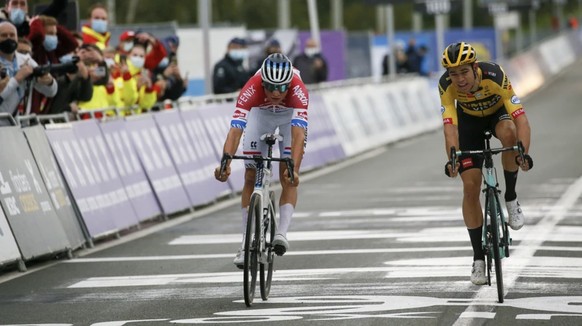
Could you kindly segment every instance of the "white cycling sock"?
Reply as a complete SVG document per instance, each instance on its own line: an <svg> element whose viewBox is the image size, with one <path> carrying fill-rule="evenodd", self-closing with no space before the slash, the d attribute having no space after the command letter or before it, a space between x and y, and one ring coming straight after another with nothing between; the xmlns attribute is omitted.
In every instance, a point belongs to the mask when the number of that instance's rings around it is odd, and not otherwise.
<svg viewBox="0 0 582 326"><path fill-rule="evenodd" d="M281 206L280 207L280 219L277 232L278 234L282 234L285 238L287 236L287 232L291 221L292 216L294 212L294 208L292 204L285 204Z"/></svg>

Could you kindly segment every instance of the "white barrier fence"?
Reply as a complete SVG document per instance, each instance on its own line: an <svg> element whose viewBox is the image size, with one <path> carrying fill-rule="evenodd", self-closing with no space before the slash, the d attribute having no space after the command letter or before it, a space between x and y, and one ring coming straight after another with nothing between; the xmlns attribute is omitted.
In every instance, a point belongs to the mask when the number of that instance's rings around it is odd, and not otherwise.
<svg viewBox="0 0 582 326"><path fill-rule="evenodd" d="M62 204L69 195L75 208L73 226L70 219L60 221L62 228L83 230L86 242L91 244L93 239L139 225L147 218L177 213L211 203L222 196L241 191L243 182L243 165L233 166L233 173L227 185L212 180L213 170L219 162L235 103L222 96L214 99L210 97L182 99L176 104L177 110L152 113L110 121L82 121L53 125L44 131L50 143L48 152L56 158L70 194L60 194ZM390 82L376 83L370 80L329 85L310 91L309 132L303 171L315 169L380 146L440 128L441 124L438 93L435 80L421 77L404 77ZM43 201L42 212L28 191L50 189L55 186L30 187L40 180L24 172L26 168L7 170L5 163L0 168L0 196L14 188L20 191L19 196L1 197L0 226L0 266L78 247L77 239L49 230L36 230L43 213L56 210L59 200ZM582 34L577 31L547 41L503 63L519 96L527 96L582 56ZM13 162L17 167L23 157L29 157L31 148L18 148L22 155L0 151L0 161ZM14 212L29 213L30 224L10 223ZM45 170L37 159L37 170ZM27 129L12 128L16 134ZM56 234L63 239L50 239ZM22 253L25 247L31 254ZM36 241L44 236L45 242Z"/></svg>

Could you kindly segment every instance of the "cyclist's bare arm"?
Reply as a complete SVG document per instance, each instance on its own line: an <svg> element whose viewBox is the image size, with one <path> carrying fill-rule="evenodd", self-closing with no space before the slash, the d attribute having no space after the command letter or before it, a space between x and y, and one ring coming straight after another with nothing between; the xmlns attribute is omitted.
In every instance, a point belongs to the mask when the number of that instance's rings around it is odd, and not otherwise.
<svg viewBox="0 0 582 326"><path fill-rule="evenodd" d="M291 144L291 157L294 162L294 182L291 184L289 175L287 170L285 173L285 182L289 183L293 186L297 186L299 183L299 170L302 158L304 153L305 135L305 129L297 126L291 126L291 135L292 139Z"/></svg>
<svg viewBox="0 0 582 326"><path fill-rule="evenodd" d="M525 114L523 114L513 120L516 126L517 135L517 139L521 141L523 145L524 149L524 154L528 154L530 145L531 137L531 131L529 122ZM519 159L518 160L520 166L523 171L527 171L531 168L527 161L523 162Z"/></svg>
<svg viewBox="0 0 582 326"><path fill-rule="evenodd" d="M225 143L223 147L223 153L226 154L235 155L241 139L244 130L240 128L231 127L228 133ZM220 166L215 169L214 173L216 179L224 183L228 178L231 172L230 163L230 159L227 163L226 170L221 175L220 170Z"/></svg>
<svg viewBox="0 0 582 326"><path fill-rule="evenodd" d="M451 147L456 147L454 148L459 149L459 141L458 126L451 124L445 124L444 126L445 148L448 159L451 160L450 151ZM449 172L451 177L456 177L460 163L456 161L455 167L449 166Z"/></svg>

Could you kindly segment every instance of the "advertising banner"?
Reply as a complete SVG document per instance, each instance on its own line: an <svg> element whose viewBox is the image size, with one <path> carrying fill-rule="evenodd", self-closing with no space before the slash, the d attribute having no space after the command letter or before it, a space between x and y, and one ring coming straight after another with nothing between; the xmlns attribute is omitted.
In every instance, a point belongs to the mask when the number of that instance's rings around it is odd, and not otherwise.
<svg viewBox="0 0 582 326"><path fill-rule="evenodd" d="M142 165L148 177L161 206L162 210L165 214L169 214L188 209L192 206L184 187L160 133L151 114L144 115L132 116L126 118L126 129Z"/></svg>
<svg viewBox="0 0 582 326"><path fill-rule="evenodd" d="M26 260L52 253L61 252L71 247L64 230L53 208L50 198L30 149L20 127L7 127L0 128L0 185L0 201L19 247L23 258Z"/></svg>
<svg viewBox="0 0 582 326"><path fill-rule="evenodd" d="M72 248L78 248L82 246L86 240L80 223L82 223L81 217L76 214L69 195L67 187L54 157L42 126L38 125L22 129L28 141L29 146L36 161L43 181L46 187L56 213L65 231L65 233Z"/></svg>
<svg viewBox="0 0 582 326"><path fill-rule="evenodd" d="M317 94L310 95L308 114L309 123L305 155L302 163L301 170L307 170L322 166L328 163L337 161L345 157L344 153L330 118L328 111L325 107L325 103L322 96Z"/></svg>
<svg viewBox="0 0 582 326"><path fill-rule="evenodd" d="M230 127L230 123L235 107L234 103L226 103L222 104L214 104L193 109L193 111L199 115L199 120L203 122L215 152L216 158L216 166L219 165L223 150L224 142L229 131ZM232 190L235 192L241 191L244 184L244 164L242 160L236 160L231 163L231 174L228 180ZM237 153L238 155L242 155L242 139L241 139Z"/></svg>
<svg viewBox="0 0 582 326"><path fill-rule="evenodd" d="M212 147L212 143L204 127L204 123L194 111L178 111L185 127L189 141L192 145L201 174L201 178L198 184L198 192L204 192L204 194L200 194L200 198L205 202L209 202L217 198L230 193L230 188L226 182L218 182L214 177L214 170L218 165L219 160L217 160L215 151Z"/></svg>
<svg viewBox="0 0 582 326"><path fill-rule="evenodd" d="M21 258L17 245L5 216L3 210L0 209L0 266L4 264L12 262L17 260Z"/></svg>
<svg viewBox="0 0 582 326"><path fill-rule="evenodd" d="M150 219L161 214L161 209L141 164L132 142L128 133L125 129L125 122L121 119L102 122L99 125L109 149L112 154L112 158L120 178L126 190L128 197L137 216L140 221Z"/></svg>

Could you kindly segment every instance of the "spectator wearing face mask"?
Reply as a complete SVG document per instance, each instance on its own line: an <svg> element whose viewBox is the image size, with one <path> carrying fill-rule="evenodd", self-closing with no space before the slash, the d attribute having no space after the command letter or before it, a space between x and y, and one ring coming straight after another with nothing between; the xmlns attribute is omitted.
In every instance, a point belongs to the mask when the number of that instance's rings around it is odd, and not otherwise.
<svg viewBox="0 0 582 326"><path fill-rule="evenodd" d="M133 48L135 44L140 44L145 48L146 52L144 67L152 72L167 55L167 51L163 43L152 35L144 32L136 32L129 30L121 33L119 40L120 41L117 47L117 52L121 55L127 55Z"/></svg>
<svg viewBox="0 0 582 326"><path fill-rule="evenodd" d="M90 8L89 15L89 21L87 25L82 26L83 44L93 44L97 45L101 49L106 48L109 44L111 36L108 25L108 12L104 5L100 3L97 3Z"/></svg>
<svg viewBox="0 0 582 326"><path fill-rule="evenodd" d="M327 80L328 74L328 69L326 59L321 54L321 50L316 40L310 38L306 42L304 52L294 59L293 66L300 71L302 80L306 84L313 84L322 82Z"/></svg>
<svg viewBox="0 0 582 326"><path fill-rule="evenodd" d="M77 47L77 43L73 35L67 29L62 26L58 25L57 20L53 17L41 15L32 20L30 24L30 31L28 38L32 45L32 58L40 65L63 63L72 60L72 56L65 56L69 53L74 51ZM46 113L46 108L50 106L51 100L37 91L33 91L32 96L31 113L42 114Z"/></svg>
<svg viewBox="0 0 582 326"><path fill-rule="evenodd" d="M139 44L135 44L125 60L120 61L120 76L115 79L115 87L120 90L120 99L125 110L121 113L122 115L139 114L152 108L157 100L157 92L153 85L149 71L144 69L145 59L145 49L143 45Z"/></svg>
<svg viewBox="0 0 582 326"><path fill-rule="evenodd" d="M7 20L11 22L16 26L18 35L20 37L25 37L29 35L30 31L30 24L31 20L28 14L28 0L5 0L5 7L0 12L0 20ZM66 9L68 0L54 0L39 14L53 17L57 17Z"/></svg>
<svg viewBox="0 0 582 326"><path fill-rule="evenodd" d="M244 61L248 56L248 51L245 39L243 39L236 37L230 41L227 47L227 52L222 60L221 60L214 66L213 75L213 90L215 94L222 94L235 92L241 89L249 79L250 75L249 71L243 65Z"/></svg>

